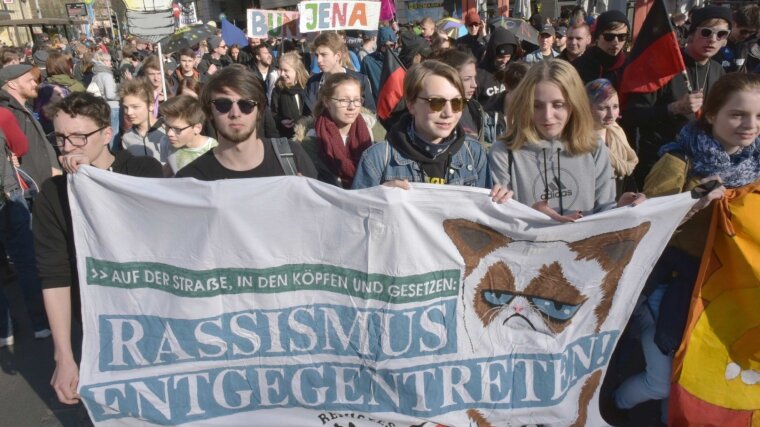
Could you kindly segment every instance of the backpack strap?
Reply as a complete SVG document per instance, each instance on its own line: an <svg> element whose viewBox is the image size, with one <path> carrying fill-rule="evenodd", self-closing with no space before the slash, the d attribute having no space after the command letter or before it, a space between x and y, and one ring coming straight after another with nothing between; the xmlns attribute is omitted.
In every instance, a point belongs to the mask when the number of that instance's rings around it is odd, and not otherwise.
<svg viewBox="0 0 760 427"><path fill-rule="evenodd" d="M513 178L512 174L514 159L512 150L508 148L507 150L508 158L508 173L510 178L510 182L512 182L512 178Z"/></svg>
<svg viewBox="0 0 760 427"><path fill-rule="evenodd" d="M282 168L286 175L297 175L298 171L295 161L295 156L291 149L289 141L287 138L281 137L279 138L274 138L270 139L277 158Z"/></svg>

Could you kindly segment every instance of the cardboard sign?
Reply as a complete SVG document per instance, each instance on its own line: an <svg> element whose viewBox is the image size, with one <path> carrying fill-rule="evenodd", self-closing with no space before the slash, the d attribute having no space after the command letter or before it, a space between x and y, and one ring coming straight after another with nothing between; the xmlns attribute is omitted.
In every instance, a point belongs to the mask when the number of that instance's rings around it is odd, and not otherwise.
<svg viewBox="0 0 760 427"><path fill-rule="evenodd" d="M295 11L276 11L256 9L247 9L247 36L258 38L276 37L295 38L299 36L299 29L298 25L299 13Z"/></svg>
<svg viewBox="0 0 760 427"><path fill-rule="evenodd" d="M378 27L380 12L380 2L368 1L304 1L298 4L301 18L299 28L302 33L331 30L342 30L351 29L355 30L376 31Z"/></svg>

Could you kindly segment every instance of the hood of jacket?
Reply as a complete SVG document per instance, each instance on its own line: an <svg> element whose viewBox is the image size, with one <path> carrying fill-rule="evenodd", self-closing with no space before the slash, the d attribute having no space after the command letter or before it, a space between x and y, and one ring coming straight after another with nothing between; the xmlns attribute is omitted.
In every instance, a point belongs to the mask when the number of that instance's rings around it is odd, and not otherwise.
<svg viewBox="0 0 760 427"><path fill-rule="evenodd" d="M95 62L93 68L93 72L94 74L103 73L112 73L112 68L101 63L100 63Z"/></svg>
<svg viewBox="0 0 760 427"><path fill-rule="evenodd" d="M69 87L74 86L80 83L72 77L66 74L56 74L58 75L48 76L47 80L49 83L53 83L62 86Z"/></svg>
<svg viewBox="0 0 760 427"><path fill-rule="evenodd" d="M496 28L492 33L489 39L484 56L481 63L481 67L491 72L495 71L493 62L496 56L496 48L505 44L514 46L515 51L516 51L518 44L517 38L509 31L503 28ZM514 58L516 52L512 54Z"/></svg>

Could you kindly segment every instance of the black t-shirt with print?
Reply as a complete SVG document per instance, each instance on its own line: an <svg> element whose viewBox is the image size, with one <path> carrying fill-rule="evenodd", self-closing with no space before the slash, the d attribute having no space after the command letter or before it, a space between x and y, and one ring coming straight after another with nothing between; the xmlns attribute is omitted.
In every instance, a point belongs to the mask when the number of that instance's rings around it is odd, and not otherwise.
<svg viewBox="0 0 760 427"><path fill-rule="evenodd" d="M219 162L214 154L214 150L210 150L177 172L176 178L190 177L205 181L212 181L224 179L256 178L278 176L284 176L285 173L275 153L270 140L264 138L264 157L262 163L253 169L242 171L238 171L227 169ZM317 171L307 154L299 144L289 141L294 156L297 170L304 176L317 179Z"/></svg>

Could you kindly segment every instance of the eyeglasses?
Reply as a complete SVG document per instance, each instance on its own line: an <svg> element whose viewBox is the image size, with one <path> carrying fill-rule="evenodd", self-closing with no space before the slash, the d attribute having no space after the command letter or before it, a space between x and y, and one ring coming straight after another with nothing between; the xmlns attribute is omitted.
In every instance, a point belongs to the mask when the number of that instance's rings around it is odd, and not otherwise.
<svg viewBox="0 0 760 427"><path fill-rule="evenodd" d="M87 144L89 137L103 130L109 126L105 126L86 134L72 134L67 136L58 133L52 132L47 135L48 140L52 141L56 147L61 148L65 146L65 142L68 141L72 146L77 147L81 147Z"/></svg>
<svg viewBox="0 0 760 427"><path fill-rule="evenodd" d="M349 108L349 106L360 107L363 105L364 99L362 98L352 100L348 99L342 99L330 98L334 101L342 108Z"/></svg>
<svg viewBox="0 0 760 427"><path fill-rule="evenodd" d="M703 38L712 38L713 34L717 35L716 36L717 40L723 40L727 38L730 33L730 30L714 30L711 28L704 27L699 29L699 35Z"/></svg>
<svg viewBox="0 0 760 427"><path fill-rule="evenodd" d="M470 27L479 27L480 25L481 24L477 22L473 22L468 25Z"/></svg>
<svg viewBox="0 0 760 427"><path fill-rule="evenodd" d="M626 42L628 39L628 34L626 33L603 33L602 36L604 40L608 42L612 42L616 37L618 41L622 42Z"/></svg>
<svg viewBox="0 0 760 427"><path fill-rule="evenodd" d="M195 125L191 124L182 128L174 127L173 127L166 124L162 124L164 125L162 126L164 130L167 134L171 131L176 135L178 135L185 130Z"/></svg>
<svg viewBox="0 0 760 427"><path fill-rule="evenodd" d="M450 103L452 111L455 113L459 113L463 110L465 103L465 99L461 97L449 99L442 98L438 97L424 98L420 97L419 99L423 100L429 103L431 111L436 112L442 111L446 104Z"/></svg>
<svg viewBox="0 0 760 427"><path fill-rule="evenodd" d="M216 110L221 114L225 114L229 112L232 108L233 104L237 103L239 109L241 113L246 115L251 114L253 110L258 104L258 101L241 99L234 101L228 98L218 98L210 101L213 105Z"/></svg>

